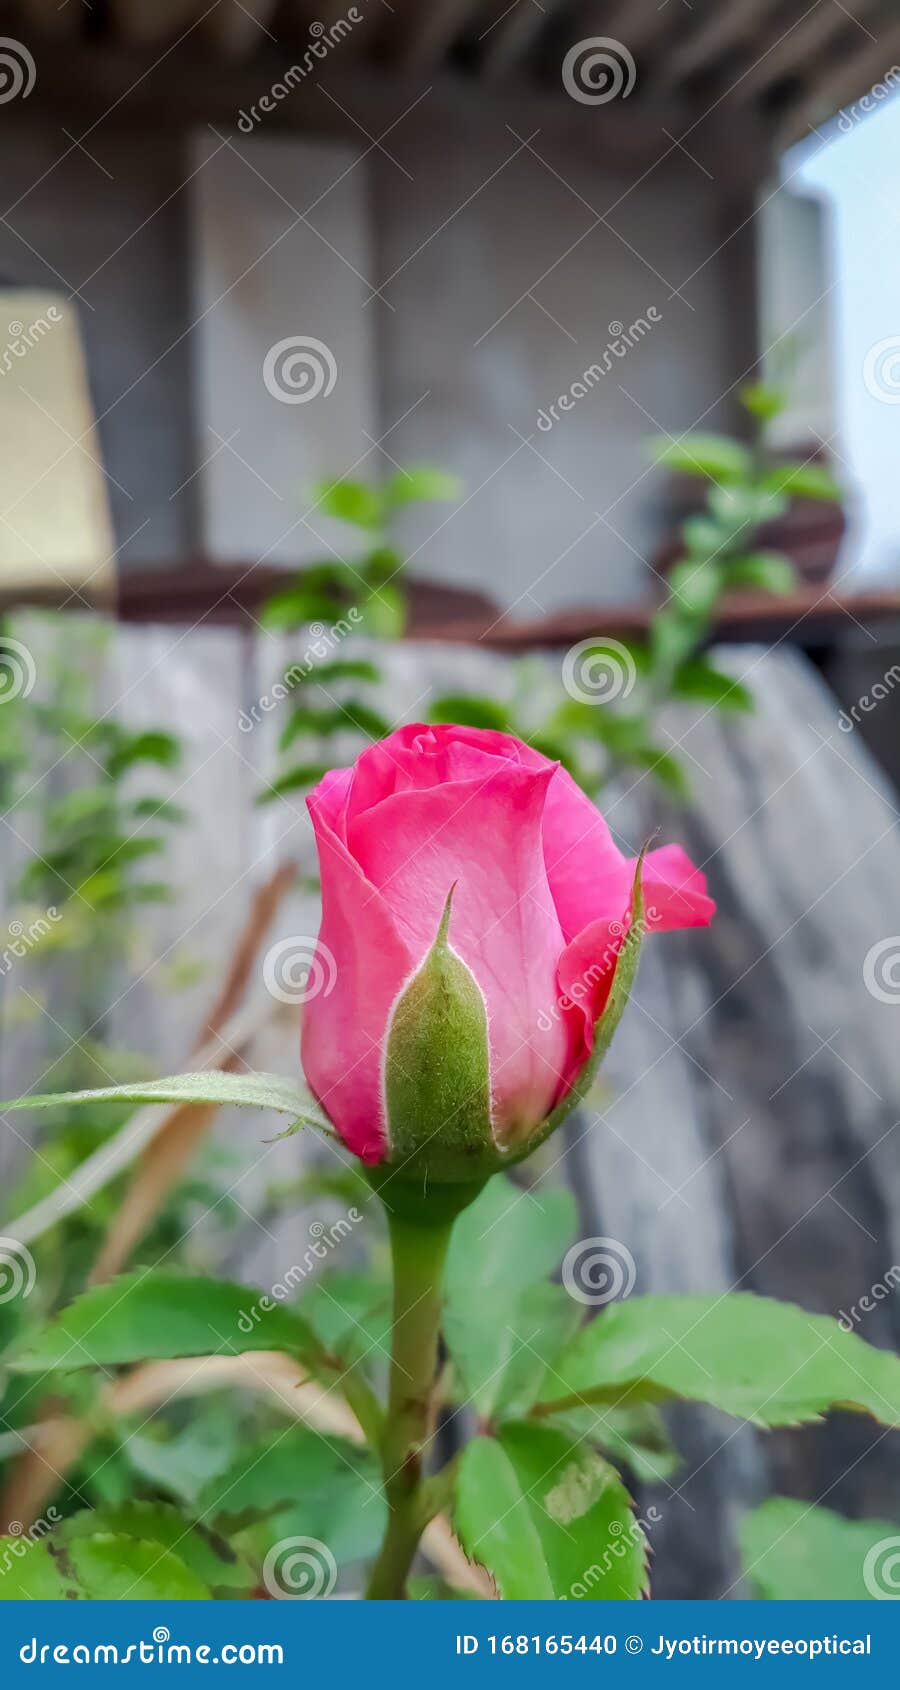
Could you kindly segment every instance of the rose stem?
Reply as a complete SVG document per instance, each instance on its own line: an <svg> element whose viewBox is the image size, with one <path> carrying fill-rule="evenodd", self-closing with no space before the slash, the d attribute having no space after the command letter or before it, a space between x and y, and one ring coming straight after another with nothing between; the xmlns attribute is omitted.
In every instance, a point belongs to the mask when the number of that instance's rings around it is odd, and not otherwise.
<svg viewBox="0 0 900 1690"><path fill-rule="evenodd" d="M437 1369L443 1269L453 1223L452 1219L424 1225L388 1210L394 1281L393 1326L389 1398L381 1449L388 1522L381 1550L372 1572L367 1593L369 1599L403 1599L406 1594L406 1581L427 1518L422 1496L422 1455L428 1434L429 1400Z"/></svg>

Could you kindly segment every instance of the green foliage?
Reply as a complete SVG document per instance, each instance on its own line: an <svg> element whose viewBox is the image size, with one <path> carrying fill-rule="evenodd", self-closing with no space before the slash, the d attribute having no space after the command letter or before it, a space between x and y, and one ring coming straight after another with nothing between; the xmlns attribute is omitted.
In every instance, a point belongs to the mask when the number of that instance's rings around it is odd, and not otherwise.
<svg viewBox="0 0 900 1690"><path fill-rule="evenodd" d="M788 1498L772 1498L745 1516L741 1526L740 1537L745 1576L755 1597L767 1600L850 1601L896 1597L898 1588L897 1571L899 1544L897 1526L885 1520L849 1520L828 1509Z"/></svg>
<svg viewBox="0 0 900 1690"><path fill-rule="evenodd" d="M635 1296L609 1307L601 1319L586 1327L556 1361L553 1380L545 1390L542 1412L603 1401L633 1403L685 1399L709 1404L762 1427L791 1426L818 1419L832 1408L843 1408L866 1413L888 1425L900 1425L900 1358L871 1346L827 1316L810 1314L795 1306L740 1292L716 1297Z"/></svg>
<svg viewBox="0 0 900 1690"><path fill-rule="evenodd" d="M367 659L327 660L317 651L320 644L330 647L351 620L355 631L380 639L398 639L406 628L406 604L402 581L405 560L390 542L390 527L396 515L416 503L455 500L461 488L455 477L424 467L401 470L381 484L342 477L321 482L312 489L313 511L345 523L364 538L363 555L325 559L305 568L302 574L270 598L260 614L263 626L274 631L292 631L324 623L303 662L288 670L285 680L294 699L281 729L279 750L295 755L267 784L259 799L262 804L309 789L339 760L351 761L365 745L386 736L392 725L360 690L348 694L345 684L352 681L374 687L382 681L379 667Z"/></svg>
<svg viewBox="0 0 900 1690"><path fill-rule="evenodd" d="M5 1359L12 1371L35 1373L111 1367L148 1359L242 1353L246 1351L282 1349L306 1362L314 1370L334 1371L307 1322L286 1305L268 1300L270 1307L260 1311L261 1291L252 1287L161 1269L139 1270L82 1294L63 1312L39 1330L31 1332Z"/></svg>
<svg viewBox="0 0 900 1690"><path fill-rule="evenodd" d="M562 1429L510 1422L500 1427L496 1436L478 1438L467 1445L460 1467L455 1516L455 1527L468 1555L489 1570L502 1599L634 1600L644 1593L647 1582L646 1542L640 1526L633 1516L629 1495L615 1471L596 1452L569 1438Z"/></svg>
<svg viewBox="0 0 900 1690"><path fill-rule="evenodd" d="M156 1541L98 1530L90 1535L78 1535L70 1539L65 1526L51 1537L25 1543L21 1538L0 1538L0 1564L6 1569L0 1580L0 1600L193 1600L209 1598L210 1591L181 1557Z"/></svg>
<svg viewBox="0 0 900 1690"><path fill-rule="evenodd" d="M646 641L634 642L602 637L577 649L587 677L595 659L601 680L595 688L588 677L582 695L553 699L538 713L525 664L515 697L504 703L482 695L441 697L431 705L431 721L455 721L512 732L564 764L591 796L616 775L650 776L678 800L689 798L690 786L682 761L665 743L658 726L659 714L671 700L685 700L732 712L753 709L752 695L746 687L717 670L704 656L723 597L741 589L784 596L795 586L795 569L789 557L760 545L760 534L787 510L793 497L840 500L841 488L823 465L779 462L766 447L766 431L787 404L782 389L757 382L741 390L740 399L753 424L749 444L718 434L695 432L652 448L655 461L672 471L700 478L707 483L705 507L681 523L681 550L669 569L664 600L652 616Z"/></svg>

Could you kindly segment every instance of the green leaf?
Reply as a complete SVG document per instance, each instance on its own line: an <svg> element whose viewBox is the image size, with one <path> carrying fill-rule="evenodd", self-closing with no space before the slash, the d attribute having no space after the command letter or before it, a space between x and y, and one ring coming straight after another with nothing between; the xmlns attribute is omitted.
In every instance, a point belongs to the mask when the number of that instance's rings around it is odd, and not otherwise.
<svg viewBox="0 0 900 1690"><path fill-rule="evenodd" d="M722 590L722 575L718 565L705 561L687 561L674 565L669 573L668 582L671 593L684 609L694 615L707 617L712 614Z"/></svg>
<svg viewBox="0 0 900 1690"><path fill-rule="evenodd" d="M629 753L630 761L637 767L645 769L678 799L683 800L690 796L690 783L683 766L676 756L666 748L655 744L647 744L635 748Z"/></svg>
<svg viewBox="0 0 900 1690"><path fill-rule="evenodd" d="M765 423L770 422L783 411L787 402L787 397L784 392L764 382L753 382L740 389L738 396L741 403L746 410L760 421Z"/></svg>
<svg viewBox="0 0 900 1690"><path fill-rule="evenodd" d="M330 765L323 762L309 762L293 766L274 781L269 782L256 801L259 805L269 803L278 797L286 795L293 791L314 787L329 771Z"/></svg>
<svg viewBox="0 0 900 1690"><path fill-rule="evenodd" d="M646 1545L642 1530L633 1517L629 1497L617 1473L596 1452L570 1440L563 1431L551 1427L509 1423L493 1438L477 1438L465 1447L459 1472L455 1526L466 1553L489 1570L503 1599L587 1599L634 1600L644 1593L647 1580Z"/></svg>
<svg viewBox="0 0 900 1690"><path fill-rule="evenodd" d="M322 1350L306 1321L288 1307L273 1301L257 1288L181 1273L141 1269L82 1294L64 1311L27 1336L6 1358L7 1365L16 1371L33 1372L114 1366L143 1360L221 1354L233 1355L253 1350L285 1350L319 1371L323 1364Z"/></svg>
<svg viewBox="0 0 900 1690"><path fill-rule="evenodd" d="M716 481L736 481L749 476L752 471L752 454L746 446L732 438L711 433L695 432L676 440L659 445L654 442L653 453L656 462L683 473L703 476Z"/></svg>
<svg viewBox="0 0 900 1690"><path fill-rule="evenodd" d="M96 1089L46 1094L30 1094L0 1104L0 1111L20 1109L42 1109L63 1105L122 1102L137 1104L172 1103L202 1103L229 1104L273 1110L303 1119L310 1125L328 1127L326 1123L310 1111L309 1094L294 1082L284 1077L262 1073L231 1074L216 1069Z"/></svg>
<svg viewBox="0 0 900 1690"><path fill-rule="evenodd" d="M540 1187L533 1192L519 1187L503 1174L491 1179L475 1201L459 1216L453 1228L445 1272L445 1296L469 1302L473 1314L478 1311L472 1295L495 1291L516 1293L524 1286L544 1280L557 1269L571 1241L578 1220L574 1195L566 1186Z"/></svg>
<svg viewBox="0 0 900 1690"><path fill-rule="evenodd" d="M660 1413L653 1405L641 1402L620 1405L593 1405L571 1408L552 1417L552 1423L565 1429L573 1439L589 1441L606 1453L616 1466L630 1471L638 1483L651 1484L666 1480L674 1474L681 1464L681 1456L670 1442Z"/></svg>
<svg viewBox="0 0 900 1690"><path fill-rule="evenodd" d="M776 1600L850 1601L897 1597L900 1538L896 1524L883 1520L849 1520L827 1509L791 1499L775 1497L744 1517L739 1533L745 1573L759 1599Z"/></svg>
<svg viewBox="0 0 900 1690"><path fill-rule="evenodd" d="M428 720L434 723L448 723L507 732L511 730L506 706L487 695L467 694L446 694L434 700L428 709Z"/></svg>
<svg viewBox="0 0 900 1690"><path fill-rule="evenodd" d="M158 730L150 730L138 734L126 736L109 758L107 765L109 774L114 778L118 778L134 765L144 762L151 762L159 766L169 768L174 767L180 759L180 743L174 735Z"/></svg>
<svg viewBox="0 0 900 1690"><path fill-rule="evenodd" d="M460 497L462 492L462 481L454 475L438 469L425 467L403 469L389 481L384 491L387 504L393 510L413 503L429 501L451 501Z"/></svg>
<svg viewBox="0 0 900 1690"><path fill-rule="evenodd" d="M111 1534L99 1533L67 1543L63 1529L47 1538L28 1543L16 1538L0 1538L0 1600L187 1600L208 1599L210 1591L182 1559L159 1544Z"/></svg>
<svg viewBox="0 0 900 1690"><path fill-rule="evenodd" d="M729 587L749 587L783 597L793 591L796 583L796 569L790 558L778 552L758 551L727 560L727 583Z"/></svg>
<svg viewBox="0 0 900 1690"><path fill-rule="evenodd" d="M384 516L384 500L381 489L364 482L345 479L330 481L326 480L318 483L312 488L312 496L319 512L366 529L378 529L382 524Z"/></svg>
<svg viewBox="0 0 900 1690"><path fill-rule="evenodd" d="M341 615L342 599L336 586L331 592L302 581L274 593L260 609L259 620L263 628L273 631L289 631L313 623L329 623Z"/></svg>
<svg viewBox="0 0 900 1690"><path fill-rule="evenodd" d="M789 1426L817 1419L834 1407L868 1413L887 1424L900 1424L900 1358L872 1347L827 1316L813 1315L793 1305L738 1292L714 1297L637 1296L606 1308L603 1317L584 1329L555 1364L556 1379L543 1400L559 1406L588 1402L664 1401L673 1398L705 1402L762 1427Z"/></svg>
<svg viewBox="0 0 900 1690"><path fill-rule="evenodd" d="M337 682L353 679L376 684L381 680L381 672L375 663L364 659L340 659L325 663L317 664L298 681L290 679L291 670L286 671L285 684L292 686L309 684L323 686Z"/></svg>
<svg viewBox="0 0 900 1690"><path fill-rule="evenodd" d="M186 1516L171 1504L154 1501L128 1500L117 1506L106 1506L96 1511L84 1510L66 1519L58 1533L67 1545L100 1534L110 1534L155 1544L172 1553L209 1589L250 1591L256 1582L253 1569L223 1538L198 1521Z"/></svg>
<svg viewBox="0 0 900 1690"><path fill-rule="evenodd" d="M477 1296L454 1294L447 1299L442 1329L466 1396L483 1420L525 1415L539 1398L543 1387L551 1381L554 1361L579 1326L583 1311L560 1285L537 1282L514 1290L477 1290Z"/></svg>
<svg viewBox="0 0 900 1690"><path fill-rule="evenodd" d="M794 462L777 465L765 475L763 485L773 491L816 501L839 502L843 496L843 489L824 465L813 462L808 463Z"/></svg>
<svg viewBox="0 0 900 1690"><path fill-rule="evenodd" d="M719 670L705 657L698 657L682 664L676 672L672 684L673 697L694 701L711 703L722 709L737 712L753 711L755 702L753 694L745 685L728 674Z"/></svg>
<svg viewBox="0 0 900 1690"><path fill-rule="evenodd" d="M323 1436L308 1426L296 1425L249 1446L225 1472L211 1481L200 1494L199 1506L201 1513L236 1521L259 1512L270 1513L290 1506L297 1530L322 1540L337 1559L372 1553L379 1544L386 1520L379 1470L372 1452L337 1436Z"/></svg>
<svg viewBox="0 0 900 1690"><path fill-rule="evenodd" d="M474 1203L461 1214L454 1227L445 1273L444 1334L460 1379L483 1418L526 1412L539 1397L548 1366L576 1328L581 1312L560 1286L542 1282L559 1266L577 1224L573 1193L562 1186L525 1191L501 1174L490 1181Z"/></svg>
<svg viewBox="0 0 900 1690"><path fill-rule="evenodd" d="M359 607L365 629L376 638L388 640L400 638L405 630L407 619L407 604L406 597L401 587L386 583L376 586Z"/></svg>

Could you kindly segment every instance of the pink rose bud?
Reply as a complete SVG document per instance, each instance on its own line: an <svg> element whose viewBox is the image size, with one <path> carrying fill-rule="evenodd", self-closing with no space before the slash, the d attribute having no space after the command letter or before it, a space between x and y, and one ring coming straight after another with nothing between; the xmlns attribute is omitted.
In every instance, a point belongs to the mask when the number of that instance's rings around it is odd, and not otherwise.
<svg viewBox="0 0 900 1690"><path fill-rule="evenodd" d="M304 1010L302 1058L309 1085L347 1146L366 1163L402 1164L411 1175L441 1181L479 1179L523 1152L565 1101L586 1069L631 919L636 860L622 856L599 812L563 768L507 734L463 727L415 725L400 729L362 754L352 769L330 771L308 800L318 846L322 883L321 974L331 988L311 998ZM664 930L708 924L715 909L703 877L677 845L648 852L642 866L643 928Z"/></svg>

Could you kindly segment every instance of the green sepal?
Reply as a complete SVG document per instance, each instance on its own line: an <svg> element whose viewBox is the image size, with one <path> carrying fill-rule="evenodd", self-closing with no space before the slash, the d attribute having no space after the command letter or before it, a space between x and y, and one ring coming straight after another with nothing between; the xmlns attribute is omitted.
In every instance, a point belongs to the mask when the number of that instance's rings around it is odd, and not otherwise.
<svg viewBox="0 0 900 1690"><path fill-rule="evenodd" d="M388 1031L385 1070L385 1093L389 1141L389 1161L397 1177L405 1181L470 1182L485 1179L502 1161L493 1138L490 1113L490 1074L487 1015L483 995L470 969L448 943L453 888L448 895L435 941L419 969L407 983L395 1006Z"/></svg>

